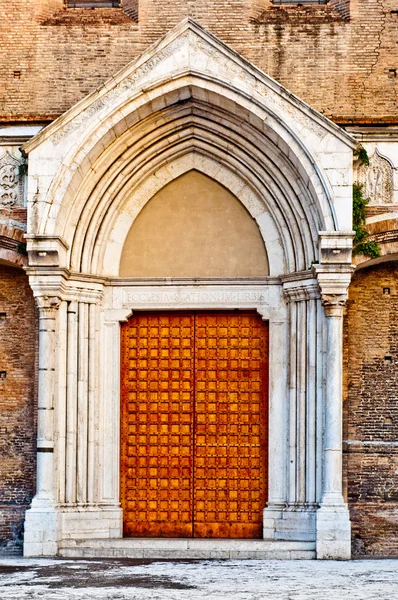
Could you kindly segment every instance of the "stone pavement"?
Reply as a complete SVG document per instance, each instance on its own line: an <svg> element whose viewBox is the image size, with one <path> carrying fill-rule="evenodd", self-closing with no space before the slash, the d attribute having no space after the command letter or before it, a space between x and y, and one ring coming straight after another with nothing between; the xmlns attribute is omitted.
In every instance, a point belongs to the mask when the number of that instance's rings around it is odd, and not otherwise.
<svg viewBox="0 0 398 600"><path fill-rule="evenodd" d="M267 561L261 560L189 561L129 560L94 559L88 560L0 558L0 600L203 600L346 600L398 600L398 560L357 560L348 562L320 561Z"/></svg>

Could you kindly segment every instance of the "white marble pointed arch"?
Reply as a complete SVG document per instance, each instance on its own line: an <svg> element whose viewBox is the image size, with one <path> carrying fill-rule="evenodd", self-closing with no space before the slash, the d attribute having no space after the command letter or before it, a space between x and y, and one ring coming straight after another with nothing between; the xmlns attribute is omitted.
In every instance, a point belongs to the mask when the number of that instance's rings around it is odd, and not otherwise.
<svg viewBox="0 0 398 600"><path fill-rule="evenodd" d="M301 271L318 259L318 231L346 231L351 229L351 172L353 139L343 131L188 18L93 93L86 97L24 146L29 155L28 212L28 233L37 240L53 240L58 249L58 265L76 272L104 276L116 276L123 242L135 217L157 190L177 176L194 168L222 183L239 198L259 225L269 254L271 275Z"/></svg>

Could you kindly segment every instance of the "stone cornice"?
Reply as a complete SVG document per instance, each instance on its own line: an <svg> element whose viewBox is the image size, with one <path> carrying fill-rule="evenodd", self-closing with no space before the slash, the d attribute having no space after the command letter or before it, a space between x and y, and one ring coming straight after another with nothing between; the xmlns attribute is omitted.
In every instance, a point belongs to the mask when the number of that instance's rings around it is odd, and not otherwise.
<svg viewBox="0 0 398 600"><path fill-rule="evenodd" d="M68 273L61 270L57 273L50 272L45 275L42 270L30 269L26 269L29 276L29 283L38 302L45 302L45 300L39 300L39 298L60 298L61 300L92 303L101 303L103 296L103 283L99 283L95 281L80 280L72 278L68 278Z"/></svg>
<svg viewBox="0 0 398 600"><path fill-rule="evenodd" d="M163 286L180 285L198 286L209 285L234 285L238 286L245 285L249 286L254 285L262 285L267 286L272 285L277 286L281 286L281 279L277 277L219 277L207 278L203 277L197 278L192 277L138 278L117 278L113 277L102 280L105 285L118 287L133 286Z"/></svg>
<svg viewBox="0 0 398 600"><path fill-rule="evenodd" d="M398 141L398 126L382 126L370 127L350 126L345 128L348 133L356 138L359 142L364 143L384 142L386 141L390 142L394 142Z"/></svg>

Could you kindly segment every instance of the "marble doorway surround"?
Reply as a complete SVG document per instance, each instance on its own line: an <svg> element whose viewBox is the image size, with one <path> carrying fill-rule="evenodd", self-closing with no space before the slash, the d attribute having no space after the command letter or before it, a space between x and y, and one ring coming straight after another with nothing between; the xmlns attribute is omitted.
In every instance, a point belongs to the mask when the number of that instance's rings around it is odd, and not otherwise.
<svg viewBox="0 0 398 600"><path fill-rule="evenodd" d="M58 401L54 411L54 454L45 450L52 442L41 439L39 483L43 486L31 507L37 511L27 513L27 543L29 539L29 523L40 516L49 537L43 549L46 555L52 547L55 554L61 541L122 538L122 517L119 498L120 396L120 325L136 310L225 309L255 309L269 324L270 339L269 450L269 499L264 511L264 540L295 542L316 542L318 521L327 475L331 480L331 493L337 495L336 478L341 472L341 448L333 448L327 465L323 438L325 426L330 430L335 418L332 407L330 416L325 405L328 395L324 356L335 355L336 342L332 336L340 335L340 329L329 332L328 318L335 319L341 328L342 308L332 303L333 310L340 311L340 316L327 317L321 303L321 296L316 276L310 271L293 277L227 282L143 282L111 281L97 285L94 291L92 282L67 282L61 299L50 297L40 301L41 348L46 365L50 356L58 358ZM49 513L48 506L54 474L58 488L58 502ZM40 386L55 384L48 381L52 371L47 367L40 371ZM341 512L346 510L342 499L333 495L331 505L336 516L336 504ZM39 424L48 432L48 423ZM94 302L102 297L102 307ZM334 386L339 386L339 371ZM33 555L38 546L32 545Z"/></svg>
<svg viewBox="0 0 398 600"><path fill-rule="evenodd" d="M107 539L107 547L122 536L122 518L119 500L119 349L120 323L136 310L227 309L255 309L270 325L269 468L269 501L264 510L264 539L268 544L310 544L318 558L350 558L350 521L342 491L342 388L342 315L352 271L352 138L193 22L186 20L94 93L78 103L24 146L29 156L28 191L28 277L38 304L40 318L37 493L25 517L25 556L50 556L70 545ZM122 279L118 274L124 241L137 215L158 190L193 168L222 184L235 195L256 222L268 252L270 276L259 279L185 280L167 279L145 280Z"/></svg>

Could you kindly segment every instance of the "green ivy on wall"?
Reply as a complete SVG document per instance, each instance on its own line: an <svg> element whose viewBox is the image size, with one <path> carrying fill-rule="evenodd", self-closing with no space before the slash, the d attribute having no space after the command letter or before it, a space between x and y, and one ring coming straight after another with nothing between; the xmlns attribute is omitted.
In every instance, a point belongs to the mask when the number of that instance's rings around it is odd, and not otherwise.
<svg viewBox="0 0 398 600"><path fill-rule="evenodd" d="M363 185L358 182L353 184L353 228L355 232L355 236L353 242L353 255L361 255L368 256L372 258L376 258L380 256L380 248L376 241L368 241L369 233L366 227L366 215L365 210L370 198L364 197L363 190ZM354 152L354 155L362 166L369 166L369 158L366 149L360 144Z"/></svg>
<svg viewBox="0 0 398 600"><path fill-rule="evenodd" d="M366 150L363 146L359 145L355 151L354 152L354 158L355 156L358 161L359 159L360 164L365 166L369 166L370 163L368 154Z"/></svg>
<svg viewBox="0 0 398 600"><path fill-rule="evenodd" d="M366 227L366 221L365 208L369 201L370 200L363 195L363 185L357 182L353 184L353 228L355 232L355 236L353 242L353 255L364 255L372 258L376 258L380 256L380 248L376 241L368 241L369 233Z"/></svg>

